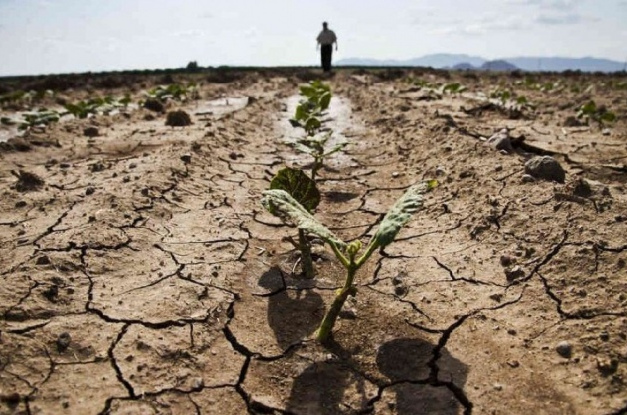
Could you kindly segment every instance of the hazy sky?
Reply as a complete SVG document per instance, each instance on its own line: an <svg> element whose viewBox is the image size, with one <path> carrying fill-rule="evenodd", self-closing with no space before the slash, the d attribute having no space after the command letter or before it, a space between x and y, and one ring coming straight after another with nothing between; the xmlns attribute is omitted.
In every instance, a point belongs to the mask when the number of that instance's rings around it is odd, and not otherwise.
<svg viewBox="0 0 627 415"><path fill-rule="evenodd" d="M432 53L463 53L490 58L529 56L603 57L625 62L627 58L627 0L203 0L0 0L0 75L33 74L182 67L194 59L202 66L235 65L316 65L319 59L315 49L315 39L324 19L337 34L340 48L333 58L363 57L385 59L406 59Z"/></svg>

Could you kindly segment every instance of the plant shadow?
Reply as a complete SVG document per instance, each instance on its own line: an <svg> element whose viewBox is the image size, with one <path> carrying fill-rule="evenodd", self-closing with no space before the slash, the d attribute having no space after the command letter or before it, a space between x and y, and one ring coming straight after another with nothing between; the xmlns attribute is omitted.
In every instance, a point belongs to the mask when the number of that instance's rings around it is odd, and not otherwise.
<svg viewBox="0 0 627 415"><path fill-rule="evenodd" d="M268 306L267 315L268 323L271 328L280 347L285 350L291 345L299 342L313 334L324 314L324 304L321 296L311 289L287 290L281 269L275 266L266 271L260 278L258 284L263 287L273 291L268 297Z"/></svg>
<svg viewBox="0 0 627 415"><path fill-rule="evenodd" d="M332 340L324 346L337 358L313 363L304 370L294 381L286 409L291 414L319 414L323 415L360 413L371 412L404 415L424 414L455 415L463 413L465 408L451 389L461 392L466 381L467 366L450 355L446 349L440 350L439 364L439 379L435 379L431 363L436 345L422 339L410 338L401 338L389 341L380 346L376 358L376 365L380 373L390 379L376 386L385 387L379 397L367 394L366 377L361 374L360 364L355 362L350 353Z"/></svg>

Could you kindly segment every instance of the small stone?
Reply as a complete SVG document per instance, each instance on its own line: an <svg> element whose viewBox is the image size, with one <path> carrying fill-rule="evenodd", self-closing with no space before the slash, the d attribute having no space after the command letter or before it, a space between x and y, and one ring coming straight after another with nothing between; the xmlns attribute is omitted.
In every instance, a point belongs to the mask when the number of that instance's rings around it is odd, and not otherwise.
<svg viewBox="0 0 627 415"><path fill-rule="evenodd" d="M505 274L508 282L512 282L518 279L524 278L525 277L525 273L523 269L520 266L516 265L505 270Z"/></svg>
<svg viewBox="0 0 627 415"><path fill-rule="evenodd" d="M439 166L435 168L435 175L437 176L441 176L446 175L446 171L443 167Z"/></svg>
<svg viewBox="0 0 627 415"><path fill-rule="evenodd" d="M497 150L506 152L505 154L513 151L513 149L510 138L508 129L503 129L498 132L490 137L485 143L493 147Z"/></svg>
<svg viewBox="0 0 627 415"><path fill-rule="evenodd" d="M610 337L608 332L601 332L599 336L602 341L609 341Z"/></svg>
<svg viewBox="0 0 627 415"><path fill-rule="evenodd" d="M92 187L88 187L85 192L85 193L87 196L92 195L95 191L96 190Z"/></svg>
<svg viewBox="0 0 627 415"><path fill-rule="evenodd" d="M507 267L513 264L514 261L513 260L509 255L502 255L500 258L500 262L501 266L506 267Z"/></svg>
<svg viewBox="0 0 627 415"><path fill-rule="evenodd" d="M17 406L19 404L20 400L20 395L16 392L6 395L0 395L0 401L6 403L9 407L13 408Z"/></svg>
<svg viewBox="0 0 627 415"><path fill-rule="evenodd" d="M199 390L203 388L204 386L204 380L201 378L194 378L192 381L192 388L196 390Z"/></svg>
<svg viewBox="0 0 627 415"><path fill-rule="evenodd" d="M51 262L48 256L44 255L36 259L36 265L49 265Z"/></svg>
<svg viewBox="0 0 627 415"><path fill-rule="evenodd" d="M517 331L514 329L508 329L507 332L508 334L513 336L517 334Z"/></svg>
<svg viewBox="0 0 627 415"><path fill-rule="evenodd" d="M559 355L565 358L569 358L572 356L572 352L573 348L570 342L566 341L562 341L556 346L556 350Z"/></svg>
<svg viewBox="0 0 627 415"><path fill-rule="evenodd" d="M189 153L181 155L180 159L185 163L187 164L191 163L191 154L187 154Z"/></svg>
<svg viewBox="0 0 627 415"><path fill-rule="evenodd" d="M611 130L612 129L606 128L602 130L602 135L607 136L611 135Z"/></svg>
<svg viewBox="0 0 627 415"><path fill-rule="evenodd" d="M499 391L501 391L503 389L503 385L498 383L495 383L493 386L494 390Z"/></svg>
<svg viewBox="0 0 627 415"><path fill-rule="evenodd" d="M563 121L563 126L568 127L578 127L584 125L579 119L574 116L568 116L564 122Z"/></svg>
<svg viewBox="0 0 627 415"><path fill-rule="evenodd" d="M608 376L616 372L618 365L618 359L602 358L597 358L597 367L603 376Z"/></svg>
<svg viewBox="0 0 627 415"><path fill-rule="evenodd" d="M394 290L396 295L401 297L406 295L408 293L408 289L406 286L402 285L397 285Z"/></svg>
<svg viewBox="0 0 627 415"><path fill-rule="evenodd" d="M90 127L86 127L83 131L84 136L91 137L95 137L99 136L99 130L97 127L93 126L88 126Z"/></svg>
<svg viewBox="0 0 627 415"><path fill-rule="evenodd" d="M537 156L532 158L525 163L525 172L536 178L556 182L563 183L565 179L565 172L559 163L552 156Z"/></svg>
<svg viewBox="0 0 627 415"><path fill-rule="evenodd" d="M508 366L513 367L511 368L516 368L520 366L520 363L516 360L511 360L507 362Z"/></svg>
<svg viewBox="0 0 627 415"><path fill-rule="evenodd" d="M58 337L56 343L58 352L61 353L65 351L69 346L71 342L71 337L69 333L65 332L62 332Z"/></svg>
<svg viewBox="0 0 627 415"><path fill-rule="evenodd" d="M393 178L395 178L399 177L400 174L397 172L393 172L392 175Z"/></svg>
<svg viewBox="0 0 627 415"><path fill-rule="evenodd" d="M528 174L524 174L521 178L522 183L531 183L535 182L535 178L532 176Z"/></svg>
<svg viewBox="0 0 627 415"><path fill-rule="evenodd" d="M27 204L27 202L22 200L23 201L20 201L16 202L15 207L16 208L21 208L26 206Z"/></svg>

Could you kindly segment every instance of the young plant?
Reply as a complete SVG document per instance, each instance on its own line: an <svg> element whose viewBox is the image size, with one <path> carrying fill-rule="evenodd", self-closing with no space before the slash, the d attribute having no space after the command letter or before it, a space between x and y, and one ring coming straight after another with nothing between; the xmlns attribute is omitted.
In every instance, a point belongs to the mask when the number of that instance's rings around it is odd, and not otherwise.
<svg viewBox="0 0 627 415"><path fill-rule="evenodd" d="M48 110L43 108L37 111L33 111L22 113L22 120L17 120L7 117L0 118L0 123L7 125L17 125L18 130L22 131L37 127L44 127L53 122L58 122L62 114L54 110Z"/></svg>
<svg viewBox="0 0 627 415"><path fill-rule="evenodd" d="M423 207L423 194L427 193L438 185L437 181L431 180L410 187L387 213L379 225L378 229L361 254L362 245L359 240L347 243L338 238L327 228L319 222L300 204L286 192L282 190L271 190L265 191L262 201L263 206L271 213L279 217L286 223L317 235L329 245L346 271L346 277L343 287L336 291L336 296L315 334L316 339L321 342L326 341L331 333L336 320L348 296L356 296L357 289L354 281L356 273L377 249L381 249L392 243L400 229L408 222L412 214Z"/></svg>
<svg viewBox="0 0 627 415"><path fill-rule="evenodd" d="M66 110L77 118L84 119L91 115L95 115L99 113L108 114L118 108L126 108L130 102L130 97L127 95L122 98L117 99L111 96L99 97L91 98L87 100L84 100L73 103L69 103L65 105Z"/></svg>
<svg viewBox="0 0 627 415"><path fill-rule="evenodd" d="M606 122L611 122L615 121L616 117L614 113L610 111L604 106L597 106L595 102L592 100L585 104L580 107L577 113L577 118L584 119L588 123L590 119L595 121L601 126Z"/></svg>
<svg viewBox="0 0 627 415"><path fill-rule="evenodd" d="M313 212L320 202L320 194L314 180L310 179L303 171L287 167L280 170L271 181L270 186L270 190L278 190L285 191L296 201L310 214ZM302 269L306 278L313 278L315 273L311 253L311 246L307 236L306 230L298 228L298 243L292 242L296 248L300 250L301 256Z"/></svg>
<svg viewBox="0 0 627 415"><path fill-rule="evenodd" d="M331 137L332 131L320 135L322 124L321 118L329 106L332 95L329 86L319 81L313 81L306 85L300 87L300 93L305 99L301 100L296 109L294 118L290 120L292 126L304 128L306 134L306 138L298 140L293 146L299 151L308 154L314 158L311 174L311 179L314 180L318 171L322 166L325 158L341 150L348 143L341 143L336 145L329 149L325 148L326 143Z"/></svg>

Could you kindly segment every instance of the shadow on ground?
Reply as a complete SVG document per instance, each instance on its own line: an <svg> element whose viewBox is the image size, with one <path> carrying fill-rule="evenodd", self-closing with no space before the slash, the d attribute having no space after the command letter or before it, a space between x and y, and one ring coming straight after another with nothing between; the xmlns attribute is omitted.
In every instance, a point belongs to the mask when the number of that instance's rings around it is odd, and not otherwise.
<svg viewBox="0 0 627 415"><path fill-rule="evenodd" d="M463 413L465 408L446 384L453 379L454 389L462 390L466 382L467 366L453 357L444 349L440 351L440 358L447 361L447 373L443 382L434 379L431 362L435 345L425 340L412 338L403 338L389 341L380 346L376 358L377 369L390 380L382 386L380 395L374 398L367 395L366 378L360 372L359 365L351 360L350 353L333 341L326 347L339 359L310 364L294 381L286 410L295 414L320 414L324 415L360 413L371 410L374 405L375 413L406 415L423 414L454 415Z"/></svg>

